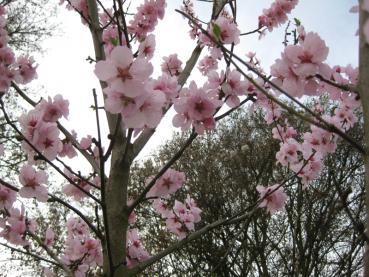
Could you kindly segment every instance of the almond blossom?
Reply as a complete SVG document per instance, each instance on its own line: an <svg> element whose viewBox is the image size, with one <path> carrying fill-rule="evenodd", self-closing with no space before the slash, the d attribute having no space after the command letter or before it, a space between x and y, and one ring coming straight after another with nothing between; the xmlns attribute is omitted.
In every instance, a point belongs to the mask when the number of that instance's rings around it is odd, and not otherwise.
<svg viewBox="0 0 369 277"><path fill-rule="evenodd" d="M217 38L224 44L238 44L240 41L239 37L240 33L240 32L237 26L233 21L228 18L221 16L220 16L212 23L212 28L210 28L210 33L213 37ZM221 29L219 35L216 30L217 28Z"/></svg>
<svg viewBox="0 0 369 277"><path fill-rule="evenodd" d="M185 174L182 172L177 171L172 169L168 169L155 183L154 185L147 194L147 197L165 197L176 192L179 188L181 188L185 181ZM150 182L152 178L148 178L146 182Z"/></svg>
<svg viewBox="0 0 369 277"><path fill-rule="evenodd" d="M178 76L182 71L182 61L180 61L177 54L173 54L166 57L163 57L164 62L161 64L161 68L162 72L167 74L171 76Z"/></svg>
<svg viewBox="0 0 369 277"><path fill-rule="evenodd" d="M7 209L9 210L12 206L16 199L16 192L15 192L4 186L0 185L0 210Z"/></svg>
<svg viewBox="0 0 369 277"><path fill-rule="evenodd" d="M263 10L263 15L259 16L259 27L263 27L264 26L268 28L270 32L271 31L276 27L286 22L288 18L287 19L287 14L290 13L293 8L298 4L298 0L275 0L272 4L270 8L266 9Z"/></svg>
<svg viewBox="0 0 369 277"><path fill-rule="evenodd" d="M145 249L140 240L140 238L137 229L132 229L127 231L127 259L127 263L128 267L132 267L140 262L147 260L150 256L148 252Z"/></svg>
<svg viewBox="0 0 369 277"><path fill-rule="evenodd" d="M181 127L183 131L189 129L191 125L195 128L195 131L199 134L203 134L205 130L209 130L214 128L215 124L214 115L218 107L222 106L222 101L218 100L218 92L214 90L206 90L202 88L198 88L195 82L191 82L189 88L182 89L182 90L178 98L174 100L174 108L177 113L173 119L173 125L176 127Z"/></svg>
<svg viewBox="0 0 369 277"><path fill-rule="evenodd" d="M55 122L59 120L62 116L67 119L68 119L69 109L69 101L64 99L63 98L59 93L58 95L54 96L53 100L49 96L47 101L43 100L37 105L36 110L39 110L43 114L42 119L43 121L48 122Z"/></svg>
<svg viewBox="0 0 369 277"><path fill-rule="evenodd" d="M259 205L259 207L266 207L267 211L271 214L283 208L287 199L287 195L285 193L283 189L279 184L275 184L275 185L269 187L257 186L256 189L259 192L260 196L259 196L262 201Z"/></svg>
<svg viewBox="0 0 369 277"><path fill-rule="evenodd" d="M304 41L300 41L300 45L293 45L287 46L282 54L282 59L277 59L275 63L271 68L271 75L275 77L272 81L290 94L291 96L300 97L304 95L317 95L318 87L318 83L312 78L308 78L310 77L323 72L323 76L326 67L323 63L327 57L329 49L326 46L324 41L315 33L310 32L306 34Z"/></svg>
<svg viewBox="0 0 369 277"><path fill-rule="evenodd" d="M41 184L46 184L48 178L46 174L43 170L37 171L30 165L24 165L20 170L19 180L23 187L19 191L20 196L26 198L31 198L35 197L38 201L42 202L46 202L48 198L48 192L46 187Z"/></svg>
<svg viewBox="0 0 369 277"><path fill-rule="evenodd" d="M145 3L141 5L137 8L137 12L134 17L129 23L128 30L131 33L136 35L140 39L145 38L148 33L153 31L159 19L163 19L166 5L166 0L145 0Z"/></svg>
<svg viewBox="0 0 369 277"><path fill-rule="evenodd" d="M4 229L0 232L0 236L7 240L10 244L11 243L15 245L28 246L29 242L26 239L26 231L31 232L35 232L36 224L35 220L30 218L26 218L23 204L20 209L16 208L11 208L9 211L9 215L6 219L6 223L0 227Z"/></svg>
<svg viewBox="0 0 369 277"><path fill-rule="evenodd" d="M53 246L55 237L55 233L54 232L51 228L47 228L46 232L45 233L45 237L44 244L48 247L49 247Z"/></svg>
<svg viewBox="0 0 369 277"><path fill-rule="evenodd" d="M145 58L138 58L134 59L131 49L125 46L117 46L112 51L110 55L106 60L98 62L95 67L95 75L102 81L106 81L111 88L122 93L128 97L135 97L141 95L145 92L144 87L144 82L148 80L153 71L152 65Z"/></svg>
<svg viewBox="0 0 369 277"><path fill-rule="evenodd" d="M76 176L66 168L65 167L64 172L73 182L74 180L74 184L69 183L63 186L62 191L68 196L73 197L75 201L80 201L87 196L84 191L85 191L89 192L92 188L92 186L88 184L88 182L87 181Z"/></svg>

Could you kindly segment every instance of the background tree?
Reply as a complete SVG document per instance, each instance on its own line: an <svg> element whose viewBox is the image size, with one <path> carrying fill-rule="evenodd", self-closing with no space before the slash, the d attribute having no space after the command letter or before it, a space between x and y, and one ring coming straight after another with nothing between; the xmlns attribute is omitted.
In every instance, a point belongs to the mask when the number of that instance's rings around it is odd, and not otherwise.
<svg viewBox="0 0 369 277"><path fill-rule="evenodd" d="M203 209L202 226L243 210L258 199L256 186L275 183L279 180L288 180L285 187L290 199L284 211L270 216L261 209L245 222L234 226L226 226L205 235L195 243L174 254L147 270L147 275L156 274L163 276L222 276L359 276L362 266L362 258L360 254L363 244L360 231L351 226L361 225L365 218L363 211L363 163L361 157L346 144L341 142L337 151L328 158L321 176L305 189L298 178L276 164L273 158L279 149L278 141L272 137L272 126L265 124L264 115L259 111L253 114L243 111L235 114L219 125L216 131L210 133L193 143L175 165L186 174L187 181L185 189L180 191L177 199L185 198L186 193L191 192L196 197L198 205ZM160 149L151 162L136 165L132 178L137 186L158 169L185 140L186 136L178 133L173 140L169 141ZM164 238L164 229L159 217L149 205L143 210L138 212L138 218L158 218L150 224L140 223L139 228L150 227L146 230L145 243L153 252L173 242ZM351 134L359 140L362 135L358 124Z"/></svg>

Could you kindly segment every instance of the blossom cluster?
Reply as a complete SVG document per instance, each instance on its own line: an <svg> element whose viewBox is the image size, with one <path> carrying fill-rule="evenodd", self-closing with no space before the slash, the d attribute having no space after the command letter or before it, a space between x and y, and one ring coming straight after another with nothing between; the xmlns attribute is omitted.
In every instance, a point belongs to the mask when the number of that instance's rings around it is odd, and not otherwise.
<svg viewBox="0 0 369 277"><path fill-rule="evenodd" d="M208 26L208 34L213 38L211 39L207 34L199 33L199 41L204 45L214 45L212 39L223 44L238 44L240 41L239 36L240 38L240 31L235 23L232 18L224 16L219 16L216 20L211 22Z"/></svg>
<svg viewBox="0 0 369 277"><path fill-rule="evenodd" d="M126 244L127 250L127 255L126 259L127 265L130 268L139 263L148 259L150 256L149 254L144 247L140 239L137 229L131 229L127 231L127 240Z"/></svg>
<svg viewBox="0 0 369 277"><path fill-rule="evenodd" d="M269 187L257 186L256 189L259 193L260 195L260 199L262 199L261 203L259 205L260 208L266 207L267 211L271 214L284 207L287 197L283 189L279 184L276 184Z"/></svg>
<svg viewBox="0 0 369 277"><path fill-rule="evenodd" d="M30 243L27 239L27 232L34 233L36 229L37 225L35 220L30 218L25 215L25 210L23 204L20 209L13 207L4 210L8 213L0 220L0 228L2 229L0 232L0 236L9 242L15 245L19 245L25 247L30 245ZM14 201L15 197L8 195L8 201ZM3 189L0 190L3 191Z"/></svg>
<svg viewBox="0 0 369 277"><path fill-rule="evenodd" d="M101 241L92 237L89 231L89 227L79 218L75 218L73 217L68 219L67 224L67 237L65 243L65 249L63 257L62 255L62 260L64 264L71 268L75 277L82 277L86 276L86 272L91 268L95 268L97 266L102 266L103 260Z"/></svg>
<svg viewBox="0 0 369 277"><path fill-rule="evenodd" d="M287 14L289 14L295 7L298 3L298 0L275 0L272 4L270 8L266 9L263 10L263 15L259 16L259 28L266 26L270 32L274 29L273 28L277 27L284 23L288 20Z"/></svg>
<svg viewBox="0 0 369 277"><path fill-rule="evenodd" d="M135 35L140 39L145 38L148 33L153 31L159 19L163 19L165 11L166 4L166 0L146 0L144 4L140 5L137 9L137 12L134 17L129 23L128 30L131 33Z"/></svg>
<svg viewBox="0 0 369 277"><path fill-rule="evenodd" d="M201 209L197 207L195 201L188 195L184 203L177 200L174 201L174 205L171 209L170 207L165 199L155 199L152 204L156 212L160 214L162 218L166 220L166 227L169 231L177 236L181 240L187 236L189 232L195 230L195 223L201 222Z"/></svg>
<svg viewBox="0 0 369 277"><path fill-rule="evenodd" d="M154 91L149 84L149 78L153 71L151 63L144 57L133 58L132 50L125 46L117 46L112 51L110 56L105 61L100 61L96 64L95 73L100 80L107 82L108 87L103 90L107 98L105 105L106 110L114 114L121 113L124 124L129 128L155 128L160 121L162 116L162 108L165 103L165 94L160 91Z"/></svg>
<svg viewBox="0 0 369 277"><path fill-rule="evenodd" d="M313 77L319 74L326 76L329 71L329 69L327 65L323 63L327 58L329 50L324 41L320 38L318 34L311 32L304 35L304 40L300 40L298 45L290 45L285 48L283 53L281 59L277 59L271 68L271 75L275 78L271 79L274 83L286 91L292 96L296 97L300 97L304 95L308 95L312 96L318 94L318 82Z"/></svg>
<svg viewBox="0 0 369 277"><path fill-rule="evenodd" d="M44 99L32 110L27 113L20 115L19 122L21 126L23 135L28 141L23 141L22 146L28 155L31 162L33 160L35 153L34 147L45 157L50 160L54 160L57 156L57 155L63 151L63 143L59 137L60 133L56 123L63 115L66 119L70 111L68 110L69 102L60 95L56 95L52 100L49 96L47 101ZM73 156L76 154L73 148L68 147L69 151L73 151L68 155ZM65 142L66 145L69 142Z"/></svg>
<svg viewBox="0 0 369 277"><path fill-rule="evenodd" d="M168 201L172 194L182 187L185 181L185 174L181 172L172 169L168 169L155 183L146 195L150 199L152 199L152 205L155 211L160 214L162 218L166 220L166 226L169 231L177 235L179 239L183 239L187 235L189 231L194 231L194 224L200 222L201 209L198 208L194 200L188 195L184 203L177 200L174 201L174 206L170 208ZM152 180L152 176L146 179L148 185Z"/></svg>
<svg viewBox="0 0 369 277"><path fill-rule="evenodd" d="M218 99L218 91L213 89L209 89L206 87L198 88L195 82L191 82L188 88L184 88L177 99L174 99L174 108L177 113L173 119L173 125L176 127L181 127L182 130L188 130L192 126L198 134L203 134L205 130L215 129L215 122L214 115L223 102Z"/></svg>
<svg viewBox="0 0 369 277"><path fill-rule="evenodd" d="M331 67L324 63L328 55L328 48L323 40L315 33L305 33L304 28L300 26L299 31L298 45L290 45L285 48L280 59L276 60L275 64L271 66L272 81L289 95L295 98L300 98L304 96L320 96L327 95L334 104L331 114L324 114L318 99L312 110L325 122L344 132L348 131L358 120L355 114L360 108L360 99L356 93L344 90L340 86L356 87L358 79L358 69L349 65L345 67L339 66ZM330 153L334 153L337 145L337 135L332 132L311 124L309 131L298 133L284 117L285 111L258 92L257 104L265 110L266 114L265 119L268 124L274 124L273 137L280 141L280 148L276 155L277 162L293 171L298 176L305 187L318 177L323 167L324 158ZM279 184L268 188L258 187L261 199L268 194L259 206L267 208L271 213L281 208L285 200L285 194ZM265 89L276 97L280 95L280 90L272 89L264 82ZM272 188L278 188L275 192Z"/></svg>
<svg viewBox="0 0 369 277"><path fill-rule="evenodd" d="M84 192L90 192L93 187L91 184L95 185L97 187L101 186L100 185L100 179L98 176L91 178L87 178L79 177L72 173L69 169L65 168L64 170L64 174L69 177L69 179L73 181L73 185L72 183L67 183L67 184L63 186L63 192L68 196L73 197L74 200L79 201L87 197L86 193ZM88 180L91 179L90 181Z"/></svg>
<svg viewBox="0 0 369 277"><path fill-rule="evenodd" d="M4 6L0 6L0 95L8 90L10 86L12 81L21 84L27 84L32 80L37 77L36 70L36 66L34 65L34 61L32 57L25 56L21 56L16 58L14 53L12 49L8 46L9 38L6 28L7 21L6 16L6 10Z"/></svg>

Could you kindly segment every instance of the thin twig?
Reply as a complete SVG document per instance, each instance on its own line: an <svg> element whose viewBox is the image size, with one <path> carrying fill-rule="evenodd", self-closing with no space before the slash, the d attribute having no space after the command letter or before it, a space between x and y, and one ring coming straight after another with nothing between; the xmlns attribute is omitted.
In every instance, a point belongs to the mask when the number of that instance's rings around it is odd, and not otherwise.
<svg viewBox="0 0 369 277"><path fill-rule="evenodd" d="M29 251L25 251L11 246L7 244L3 243L0 242L0 246L1 245L8 248L12 251L20 253L25 255L30 256L37 260L38 261L44 261L48 263L52 264L60 268L62 268L62 266L56 262L45 258L36 254L33 253ZM24 261L23 259L20 260Z"/></svg>
<svg viewBox="0 0 369 277"><path fill-rule="evenodd" d="M343 84L339 84L333 81L329 80L325 78L321 75L320 74L316 74L315 77L324 82L341 90L346 91L352 92L357 94L359 97L359 93L358 91L355 87L355 86Z"/></svg>

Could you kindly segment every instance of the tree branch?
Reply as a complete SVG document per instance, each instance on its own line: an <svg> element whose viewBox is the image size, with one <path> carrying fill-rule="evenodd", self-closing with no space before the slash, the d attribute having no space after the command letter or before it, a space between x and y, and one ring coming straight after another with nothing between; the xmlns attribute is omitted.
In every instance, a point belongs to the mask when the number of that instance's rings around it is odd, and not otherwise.
<svg viewBox="0 0 369 277"><path fill-rule="evenodd" d="M37 260L38 261L44 261L48 263L52 264L60 268L62 268L62 266L58 263L54 261L50 260L47 259L43 257L28 251L24 251L22 250L0 242L0 246L1 245L8 248L12 251L20 253L25 255L30 256Z"/></svg>
<svg viewBox="0 0 369 277"><path fill-rule="evenodd" d="M86 150L82 149L81 148L78 142L70 132L62 125L58 122L57 121L57 125L60 131L64 134L67 139L68 140L72 142L73 146L77 148L77 149L86 159L90 164L93 167L94 171L99 172L99 168L97 163L94 159L92 155L89 154ZM19 87L16 83L12 82L11 85L22 98L28 103L32 106L34 107L38 104L37 103L27 96L25 92L21 89Z"/></svg>

